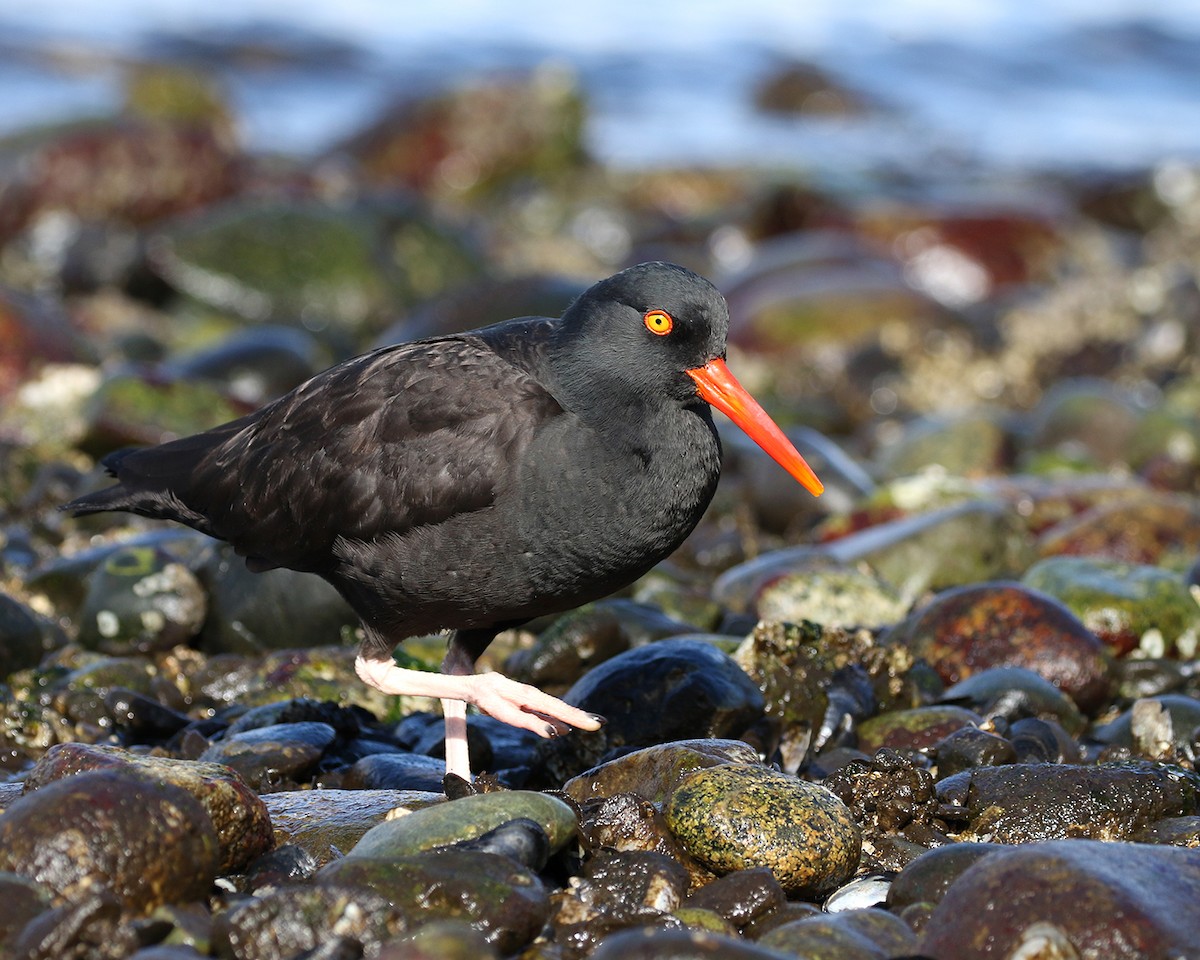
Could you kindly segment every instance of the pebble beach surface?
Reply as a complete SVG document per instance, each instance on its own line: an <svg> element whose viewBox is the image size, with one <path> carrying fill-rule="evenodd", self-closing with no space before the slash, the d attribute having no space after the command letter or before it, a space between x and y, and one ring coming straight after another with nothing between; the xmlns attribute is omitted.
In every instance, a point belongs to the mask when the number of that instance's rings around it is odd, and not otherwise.
<svg viewBox="0 0 1200 960"><path fill-rule="evenodd" d="M19 958L292 960L296 958L733 958L1095 960L1200 957L1200 658L1200 169L1175 160L1129 174L1027 175L958 185L881 177L849 186L791 171L604 167L586 149L587 97L566 79L533 74L403 102L324 155L296 161L241 146L232 107L201 71L133 64L121 113L85 124L29 130L0 142L0 956ZM731 431L717 501L681 551L618 596L502 634L481 661L609 719L603 730L544 741L481 716L468 721L479 792L445 788L437 704L370 691L354 675L355 617L328 585L287 569L253 575L224 545L188 530L126 516L67 517L58 505L105 482L95 463L106 451L192 433L248 412L335 361L376 345L561 309L593 279L647 259L672 259L712 278L731 304L730 366L786 429L828 488L817 501ZM428 636L402 646L404 665L437 668L446 639ZM769 109L788 111L795 70L776 78Z"/></svg>

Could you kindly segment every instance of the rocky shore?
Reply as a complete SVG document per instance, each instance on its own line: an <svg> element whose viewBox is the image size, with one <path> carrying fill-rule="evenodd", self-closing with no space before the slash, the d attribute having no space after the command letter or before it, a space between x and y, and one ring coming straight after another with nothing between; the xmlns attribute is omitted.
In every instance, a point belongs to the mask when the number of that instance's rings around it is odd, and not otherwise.
<svg viewBox="0 0 1200 960"><path fill-rule="evenodd" d="M794 171L606 170L588 157L581 135L588 104L567 77L541 74L399 104L325 156L306 161L245 152L222 96L201 75L158 67L131 71L125 111L90 124L31 131L0 146L0 955L16 958L284 960L288 958L741 958L1069 960L1200 957L1200 658L1200 169L1169 162L1135 175L1014 176L956 185L903 179L833 184ZM249 411L335 361L375 345L561 309L593 279L642 259L672 259L714 279L731 304L730 366L788 431L828 488L815 502L759 451L730 432L718 500L681 551L620 596L501 635L482 661L609 719L602 731L545 741L479 716L469 720L479 791L444 790L437 704L381 696L353 674L355 616L322 580L284 570L252 575L225 546L188 530L119 515L70 519L57 506L104 481L95 463L108 450L201 430ZM444 637L409 641L397 656L436 669Z"/></svg>

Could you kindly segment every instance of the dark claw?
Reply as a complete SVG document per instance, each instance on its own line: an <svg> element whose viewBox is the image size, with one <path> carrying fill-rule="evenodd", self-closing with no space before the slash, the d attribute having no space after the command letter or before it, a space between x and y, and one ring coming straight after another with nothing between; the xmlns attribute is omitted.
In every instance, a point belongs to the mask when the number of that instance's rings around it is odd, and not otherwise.
<svg viewBox="0 0 1200 960"><path fill-rule="evenodd" d="M588 716L598 723L604 726L608 722L606 718L600 715L592 713L589 713Z"/></svg>

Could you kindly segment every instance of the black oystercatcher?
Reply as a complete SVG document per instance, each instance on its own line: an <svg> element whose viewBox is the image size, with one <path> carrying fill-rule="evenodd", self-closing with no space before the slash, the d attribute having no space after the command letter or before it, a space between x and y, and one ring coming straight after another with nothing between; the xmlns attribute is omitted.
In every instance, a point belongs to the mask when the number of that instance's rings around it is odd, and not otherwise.
<svg viewBox="0 0 1200 960"><path fill-rule="evenodd" d="M675 264L637 265L592 286L558 318L520 318L457 335L391 346L339 363L254 413L203 433L148 448L117 451L102 461L119 483L65 505L77 515L116 509L175 521L229 542L255 572L281 566L319 574L335 586L361 617L365 632L356 667L362 680L388 693L439 697L446 709L448 772L470 778L465 724L467 702L509 724L552 737L574 727L595 731L602 720L499 673L474 674L474 662L500 630L605 596L635 580L676 549L696 525L713 495L720 470L720 448L709 405L720 408L813 494L823 487L796 450L729 372L723 360L728 326L727 304L710 282ZM454 629L440 674L399 668L390 655L403 638L444 629Z"/></svg>

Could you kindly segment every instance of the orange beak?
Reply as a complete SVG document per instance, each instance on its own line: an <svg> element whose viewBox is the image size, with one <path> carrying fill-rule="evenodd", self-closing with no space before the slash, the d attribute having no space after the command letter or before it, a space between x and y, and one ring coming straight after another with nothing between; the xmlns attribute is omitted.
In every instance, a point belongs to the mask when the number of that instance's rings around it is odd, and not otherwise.
<svg viewBox="0 0 1200 960"><path fill-rule="evenodd" d="M803 458L775 423L734 377L722 359L716 357L702 367L685 371L696 383L701 397L726 415L812 494L819 497L824 486Z"/></svg>

